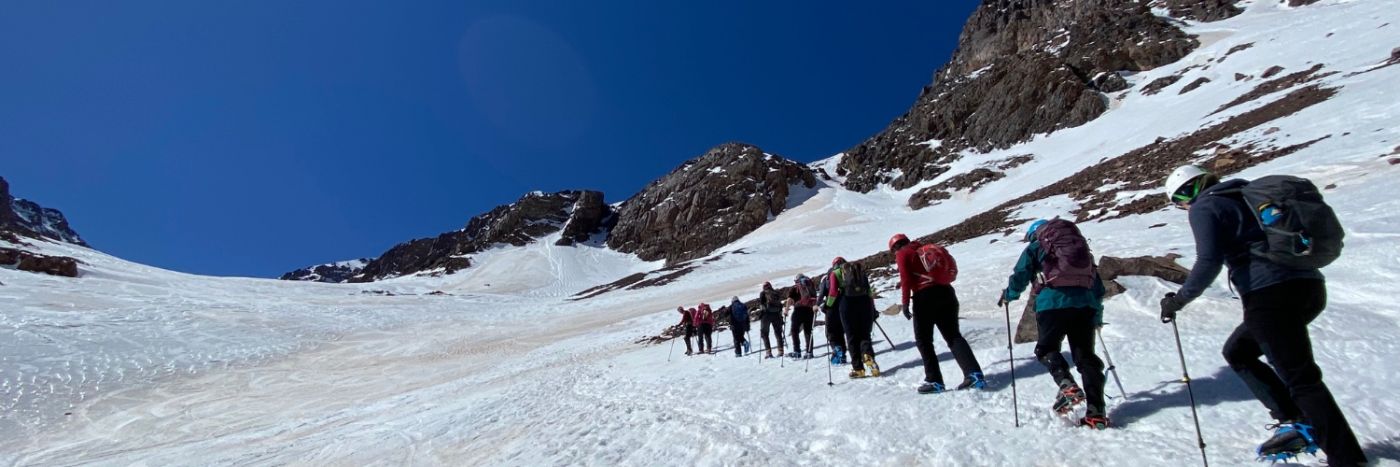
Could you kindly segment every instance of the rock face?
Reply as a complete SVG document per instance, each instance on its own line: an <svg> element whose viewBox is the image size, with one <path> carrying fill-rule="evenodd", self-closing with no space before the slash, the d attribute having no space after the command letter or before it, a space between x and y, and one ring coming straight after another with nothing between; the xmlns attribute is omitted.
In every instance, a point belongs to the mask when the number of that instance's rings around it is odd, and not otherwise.
<svg viewBox="0 0 1400 467"><path fill-rule="evenodd" d="M12 248L0 248L0 266L14 267L19 270L65 277L78 277L78 261L68 257L43 255Z"/></svg>
<svg viewBox="0 0 1400 467"><path fill-rule="evenodd" d="M500 244L524 246L542 237L562 230L569 243L586 240L594 234L605 231L612 216L611 207L603 203L603 194L595 191L564 191L551 194L535 192L526 195L514 203L501 206L471 219L463 229L433 237L414 240L397 245L376 259L367 262L358 273L349 278L347 282L366 282L432 270L440 270L450 274L471 265L470 255Z"/></svg>
<svg viewBox="0 0 1400 467"><path fill-rule="evenodd" d="M61 212L55 209L45 208L31 201L15 198L10 194L8 182L0 176L0 231L7 231L20 236L35 238L42 238L84 246L89 246L70 226Z"/></svg>
<svg viewBox="0 0 1400 467"><path fill-rule="evenodd" d="M1163 19L1154 15L1146 3L1127 0L985 0L966 24L952 60L935 74L934 82L925 87L911 109L871 139L845 152L837 171L847 176L845 187L864 193L885 182L900 190L943 173L960 151L968 149L987 151L1025 141L1033 135L1081 125L1101 115L1107 108L1105 93L1124 89L1119 71L1145 71L1178 60L1198 46L1197 41Z"/></svg>
<svg viewBox="0 0 1400 467"><path fill-rule="evenodd" d="M635 254L646 261L665 259L669 264L701 257L753 231L786 208L790 195L789 187L797 184L811 189L816 183L814 173L802 164L765 153L757 147L740 143L728 143L712 149L700 157L687 161L664 177L653 182L622 205L617 222L609 237L608 246L618 251Z"/></svg>
<svg viewBox="0 0 1400 467"><path fill-rule="evenodd" d="M307 281L333 283L345 283L363 270L364 266L373 260L367 258L325 264L299 269L282 275L279 279L284 280Z"/></svg>
<svg viewBox="0 0 1400 467"><path fill-rule="evenodd" d="M1244 11L1235 5L1237 0L1159 0L1152 5L1166 8L1169 14L1174 17L1208 22L1226 19L1242 13Z"/></svg>

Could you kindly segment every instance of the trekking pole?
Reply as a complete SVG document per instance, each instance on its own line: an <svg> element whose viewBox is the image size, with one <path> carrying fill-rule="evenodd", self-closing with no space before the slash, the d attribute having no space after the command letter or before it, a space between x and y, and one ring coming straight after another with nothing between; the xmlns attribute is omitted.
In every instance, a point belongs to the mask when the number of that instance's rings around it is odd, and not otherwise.
<svg viewBox="0 0 1400 467"><path fill-rule="evenodd" d="M873 322L875 325L881 332L887 341L887 342L892 348L894 351L894 346L891 340L881 325L879 324L878 319ZM873 348L872 351L873 353Z"/></svg>
<svg viewBox="0 0 1400 467"><path fill-rule="evenodd" d="M829 334L824 333L824 337L826 338L828 349L828 355L827 359L828 363L828 386L830 387L834 385L832 378L833 367L832 358L834 355L834 345L831 343Z"/></svg>
<svg viewBox="0 0 1400 467"><path fill-rule="evenodd" d="M671 361L675 346L675 336L670 339L672 341L672 345L670 347L670 351L668 351L668 357L667 362L669 363Z"/></svg>
<svg viewBox="0 0 1400 467"><path fill-rule="evenodd" d="M1194 394L1192 390L1190 377L1189 376L1180 339L1178 327L1174 319L1172 323L1177 348L1183 371L1183 381L1186 385L1191 404L1193 420L1198 438L1199 447L1202 455L1203 466L1208 467L1209 465L1206 452L1206 444L1204 440L1199 422Z"/></svg>
<svg viewBox="0 0 1400 467"><path fill-rule="evenodd" d="M1013 401L1013 414L1015 423L1015 427L1019 427L1019 415L1017 399L1017 391L1015 373L1015 367L1013 347L1014 342L1011 330L1009 314L1009 303L1004 305L1006 320L1006 325L1008 337L1008 351Z"/></svg>
<svg viewBox="0 0 1400 467"><path fill-rule="evenodd" d="M1127 400L1128 398L1119 377L1105 341L1102 337L1101 330L1101 326L1096 330L1100 342L1103 348L1105 358L1106 358L1108 366L1105 373L1111 373L1116 384L1119 389L1123 399Z"/></svg>

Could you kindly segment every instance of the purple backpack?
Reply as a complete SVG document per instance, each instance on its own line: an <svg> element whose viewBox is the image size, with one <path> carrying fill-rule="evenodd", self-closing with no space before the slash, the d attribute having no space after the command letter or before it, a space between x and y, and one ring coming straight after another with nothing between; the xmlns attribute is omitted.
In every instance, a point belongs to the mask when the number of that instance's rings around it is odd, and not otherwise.
<svg viewBox="0 0 1400 467"><path fill-rule="evenodd" d="M1092 254L1086 240L1073 222L1058 218L1049 221L1036 230L1035 237L1040 244L1043 252L1041 259L1041 285L1055 287L1078 287L1089 288L1093 286L1095 268Z"/></svg>

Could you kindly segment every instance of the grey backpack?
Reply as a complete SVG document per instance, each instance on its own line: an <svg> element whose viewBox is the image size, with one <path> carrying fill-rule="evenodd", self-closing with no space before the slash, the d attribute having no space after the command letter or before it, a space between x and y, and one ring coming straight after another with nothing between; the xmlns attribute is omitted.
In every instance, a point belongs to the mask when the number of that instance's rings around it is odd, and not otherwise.
<svg viewBox="0 0 1400 467"><path fill-rule="evenodd" d="M1295 269L1320 269L1330 264L1340 256L1343 245L1344 231L1333 209L1325 203L1320 192L1312 182L1304 178L1284 175L1274 175L1257 179L1237 190L1225 190L1221 193L1238 193L1250 209L1265 234L1265 240L1251 246L1251 254L1279 265Z"/></svg>

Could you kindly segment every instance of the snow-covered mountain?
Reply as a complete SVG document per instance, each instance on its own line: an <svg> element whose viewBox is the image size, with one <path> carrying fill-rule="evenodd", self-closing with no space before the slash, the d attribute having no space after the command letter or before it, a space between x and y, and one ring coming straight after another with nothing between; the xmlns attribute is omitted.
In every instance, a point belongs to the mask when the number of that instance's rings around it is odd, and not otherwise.
<svg viewBox="0 0 1400 467"><path fill-rule="evenodd" d="M21 236L35 238L45 238L85 246L87 245L78 233L71 228L62 213L56 209L46 208L28 200L13 197L9 190L9 183L0 176L0 232L8 232Z"/></svg>
<svg viewBox="0 0 1400 467"><path fill-rule="evenodd" d="M330 283L346 283L355 276L359 275L365 266L373 260L369 258L361 258L352 260L341 261L312 266L286 273L279 277L280 280L289 280L323 282Z"/></svg>
<svg viewBox="0 0 1400 467"><path fill-rule="evenodd" d="M1195 465L1199 454L1172 329L1157 321L1157 300L1175 286L1155 278L1120 277L1124 292L1107 301L1102 337L1126 391L1110 387L1109 415L1118 427L1101 433L1078 430L1047 410L1056 391L1026 344L1007 349L1006 316L993 305L1022 246L1015 239L1032 218L1077 217L1097 254L1125 257L1178 253L1189 268L1194 251L1184 212L1168 208L1158 188L1168 169L1197 161L1235 178L1285 172L1314 179L1345 224L1348 243L1343 257L1328 269L1330 307L1311 327L1315 355L1369 455L1383 465L1400 465L1400 407L1387 397L1400 382L1395 359L1400 318L1391 284L1400 281L1400 201L1390 191L1400 163L1400 12L1383 0L1152 2L986 1L974 15L957 56L908 114L870 144L810 165L821 177L754 228L685 261L652 261L590 241L564 247L565 220L519 244L501 240L470 254L472 266L449 275L416 274L446 265L434 263L372 283L336 284L200 277L158 270L63 242L33 241L35 252L77 258L86 264L82 278L64 278L0 268L0 462L15 464L670 464L1093 465ZM908 323L896 316L879 320L892 342L878 345L884 378L829 381L822 361L780 362L733 358L726 333L717 333L718 355L685 357L669 343L638 345L676 322L675 306L752 298L763 281L787 285L794 274L821 272L837 254L883 266L885 239L897 231L943 243L958 258L962 327L993 386L988 391L916 396L920 362ZM1208 451L1215 465L1250 465L1269 417L1220 357L1219 347L1240 320L1239 301L1222 279L1178 321ZM1102 102L1096 113L1037 108L1053 96ZM1021 427L1012 427L1011 375L1014 365ZM1021 88L1013 76L1057 80L1041 88ZM995 129L987 112L1001 112L1003 125L1040 127ZM940 106L951 102L978 104L973 114ZM1163 44L1178 57L1135 51Z"/></svg>

